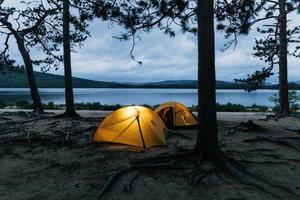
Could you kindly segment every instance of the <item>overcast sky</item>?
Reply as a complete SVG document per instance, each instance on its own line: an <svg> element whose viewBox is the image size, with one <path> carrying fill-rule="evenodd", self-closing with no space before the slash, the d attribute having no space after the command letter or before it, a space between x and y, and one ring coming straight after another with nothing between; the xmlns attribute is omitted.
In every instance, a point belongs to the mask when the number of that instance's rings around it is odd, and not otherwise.
<svg viewBox="0 0 300 200"><path fill-rule="evenodd" d="M196 79L197 75L197 49L196 37L191 34L182 34L178 32L176 38L171 38L157 30L142 35L142 41L137 41L134 53L136 59L142 61L143 65L136 64L130 57L131 41L121 42L111 36L116 36L120 33L121 29L116 26L109 29L107 24L97 20L90 24L90 29L92 37L88 38L81 49L77 49L77 53L72 53L72 58L73 76L102 81L135 82L187 79ZM254 38L259 36L254 30L248 37L240 37L238 45L235 49L230 49L223 53L220 50L225 42L222 32L216 32L216 56L217 80L233 81L234 78L241 78L245 77L250 73L267 65L251 55L253 52ZM290 81L300 81L300 59L289 57L289 77ZM15 46L10 52L11 58L15 59L22 64L19 54ZM58 71L51 70L51 73L63 74L63 69L62 65ZM268 81L271 82L277 82L277 74ZM300 16L293 18L293 23L300 21ZM34 51L30 53L38 55L38 52ZM12 46L16 42L11 39ZM39 70L38 66L35 70Z"/></svg>

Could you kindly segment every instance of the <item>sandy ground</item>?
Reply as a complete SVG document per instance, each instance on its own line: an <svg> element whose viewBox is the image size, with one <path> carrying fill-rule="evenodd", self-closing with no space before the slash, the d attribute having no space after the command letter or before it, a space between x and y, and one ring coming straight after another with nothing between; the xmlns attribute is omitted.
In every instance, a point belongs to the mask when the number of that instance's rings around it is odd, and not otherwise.
<svg viewBox="0 0 300 200"><path fill-rule="evenodd" d="M89 142L94 129L109 112L101 111L80 111L81 119L44 119L36 121L28 121L28 115L23 111L5 112L8 110L0 110L0 200L71 199L97 199L104 184L116 171L128 166L132 162L138 159L151 157L157 155L179 152L183 149L192 149L195 143L196 130L183 130L169 131L167 135L168 146L144 150L127 146L106 144L94 144ZM219 144L229 156L241 162L250 174L258 180L264 183L262 188L252 185L241 184L230 175L227 171L211 162L206 162L200 166L203 170L199 171L199 165L195 162L186 161L175 164L185 168L180 170L163 169L157 170L132 171L121 176L116 180L110 189L102 198L114 200L121 199L149 200L164 199L205 199L209 200L220 199L224 200L245 199L300 199L300 135L295 132L284 130L288 128L300 128L300 119L290 117L264 121L266 113L218 113ZM252 120L264 128L258 131L245 132L238 130L234 133L227 135L228 131L239 123L248 119ZM211 169L215 169L197 184L190 184L190 178L196 173L204 174ZM124 187L138 172L138 175L132 184L132 189L130 193L124 191ZM68 131L71 142L63 141ZM263 136L272 140L256 140L255 138ZM55 114L46 114L50 116Z"/></svg>

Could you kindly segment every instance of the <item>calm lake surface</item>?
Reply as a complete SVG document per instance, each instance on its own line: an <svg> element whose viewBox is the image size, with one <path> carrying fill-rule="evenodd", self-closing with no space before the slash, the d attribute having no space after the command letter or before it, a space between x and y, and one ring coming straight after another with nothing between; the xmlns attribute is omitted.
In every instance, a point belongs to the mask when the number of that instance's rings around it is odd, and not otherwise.
<svg viewBox="0 0 300 200"><path fill-rule="evenodd" d="M135 104L151 104L149 105L159 104L168 101L178 101L188 106L195 105L197 104L197 89L121 89L101 88L97 89L74 88L75 101L76 103L85 102L99 102L102 104L120 104L124 105ZM260 90L249 93L242 90L217 90L217 102L222 104L231 103L243 104L247 106L255 103L259 105L272 106L274 105L268 101L268 97L278 92L275 90ZM4 101L10 103L14 103L17 101L22 100L31 101L29 89L25 88L0 88L0 101ZM41 88L40 92L43 102L46 103L51 101L57 104L64 104L64 89L60 88ZM296 92L300 95L300 91Z"/></svg>

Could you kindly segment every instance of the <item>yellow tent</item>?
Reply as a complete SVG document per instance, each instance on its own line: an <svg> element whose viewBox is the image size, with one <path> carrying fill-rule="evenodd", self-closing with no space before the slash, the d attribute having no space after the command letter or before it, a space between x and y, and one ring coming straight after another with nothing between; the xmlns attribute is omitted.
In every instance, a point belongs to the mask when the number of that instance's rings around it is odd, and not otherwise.
<svg viewBox="0 0 300 200"><path fill-rule="evenodd" d="M157 146L166 145L166 142L164 132L166 127L163 122L157 114L150 109L145 107L139 106L130 106L121 108L115 111L105 118L104 120L98 128L95 134L94 133L93 141L98 142L108 142L124 144L146 148Z"/></svg>
<svg viewBox="0 0 300 200"><path fill-rule="evenodd" d="M162 119L168 128L191 126L197 125L198 123L197 119L189 109L182 104L177 102L168 102L161 104L155 111Z"/></svg>

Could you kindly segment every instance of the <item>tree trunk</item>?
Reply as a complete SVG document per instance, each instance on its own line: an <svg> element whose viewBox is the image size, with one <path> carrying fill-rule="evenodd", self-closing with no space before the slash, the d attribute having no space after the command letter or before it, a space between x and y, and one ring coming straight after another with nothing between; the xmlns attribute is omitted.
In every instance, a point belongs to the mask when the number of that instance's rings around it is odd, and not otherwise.
<svg viewBox="0 0 300 200"><path fill-rule="evenodd" d="M63 37L64 57L64 68L65 88L65 92L66 110L65 115L68 117L72 117L77 115L75 110L74 103L73 91L72 80L71 61L70 40L70 34L69 25L70 19L69 4L69 0L64 0L63 3Z"/></svg>
<svg viewBox="0 0 300 200"><path fill-rule="evenodd" d="M28 50L26 49L23 37L17 33L15 33L15 36L19 50L23 59L26 70L29 86L33 103L33 108L34 112L41 113L43 112L43 109L39 93L35 78L34 73L33 66Z"/></svg>
<svg viewBox="0 0 300 200"><path fill-rule="evenodd" d="M198 5L198 121L199 123L198 128L198 132L197 143L195 148L199 155L201 160L208 159L214 159L216 151L218 144L217 125L216 112L216 84L215 65L214 22L214 16L213 12L214 0L198 0L197 7Z"/></svg>
<svg viewBox="0 0 300 200"><path fill-rule="evenodd" d="M280 29L279 42L279 101L280 109L279 114L284 115L288 115L290 110L289 109L288 85L288 81L287 60L287 21L286 4L286 0L279 0L279 7L280 5L279 12L279 31Z"/></svg>

